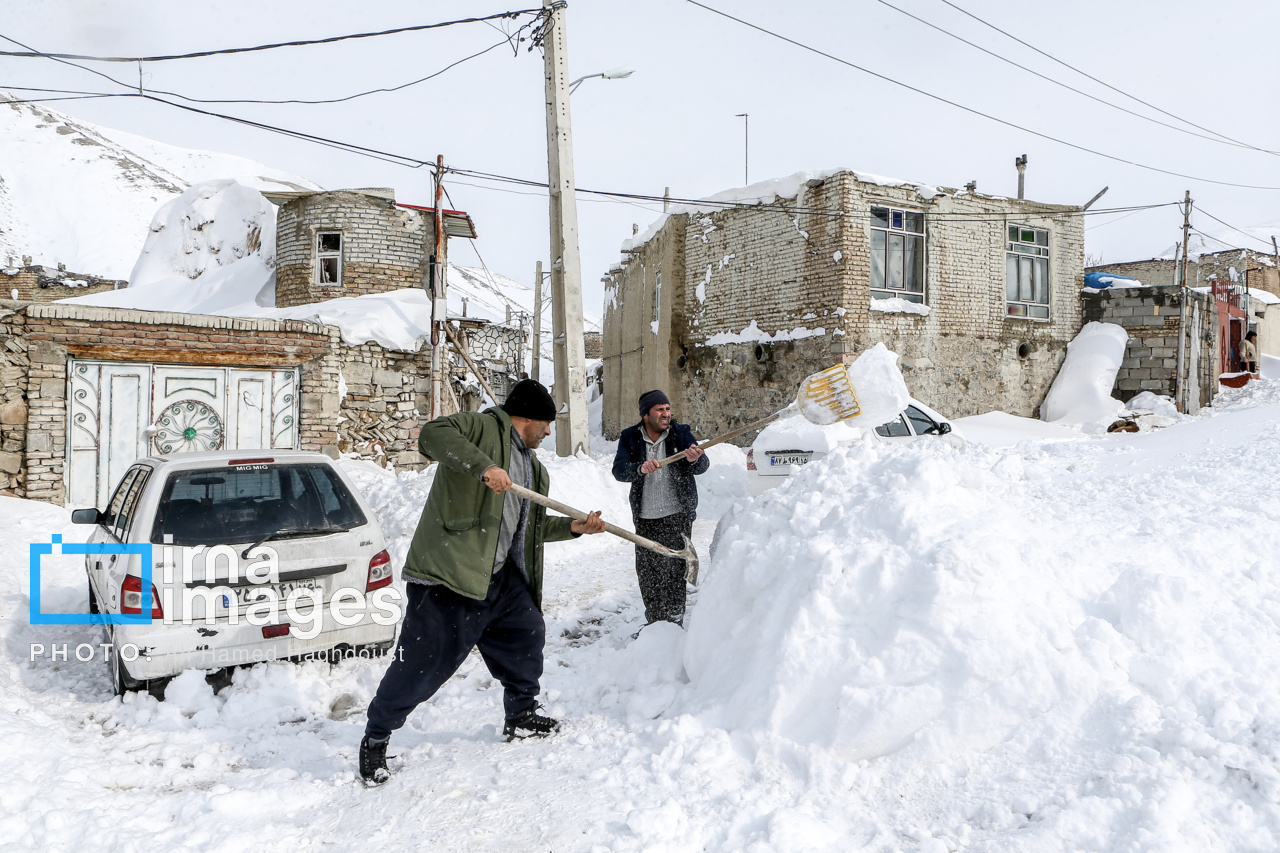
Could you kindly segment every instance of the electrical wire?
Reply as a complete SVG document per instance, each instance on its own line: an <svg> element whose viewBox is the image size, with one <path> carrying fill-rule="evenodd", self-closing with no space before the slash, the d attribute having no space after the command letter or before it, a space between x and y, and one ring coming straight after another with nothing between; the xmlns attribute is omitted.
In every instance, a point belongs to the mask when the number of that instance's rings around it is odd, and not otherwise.
<svg viewBox="0 0 1280 853"><path fill-rule="evenodd" d="M1280 152L1265 150L1244 143L1222 138L1220 134L1208 135L1200 133L1159 120L1101 98L1034 70L996 52L983 47L885 0L876 0L881 4L934 30L986 54L1043 80L1094 101L1145 121L1191 136L1219 144L1280 156Z"/></svg>
<svg viewBox="0 0 1280 853"><path fill-rule="evenodd" d="M944 4L1060 65L1136 102L1183 123L1244 147L1273 154L1277 152L1251 145L1185 119L1126 92L1064 61L1059 59L968 11L949 0L939 0Z"/></svg>
<svg viewBox="0 0 1280 853"><path fill-rule="evenodd" d="M1235 232L1243 235L1274 250L1274 246L1269 241L1265 241L1248 233L1247 231L1232 225L1217 217L1209 213L1202 208L1197 207L1196 211L1231 229Z"/></svg>
<svg viewBox="0 0 1280 853"><path fill-rule="evenodd" d="M505 39L484 49L458 60L431 74L397 86L373 89L342 97L325 99L210 99L190 97L178 93L148 88L147 92L177 98L192 103L215 104L253 104L282 105L286 104L311 105L343 103L374 94L395 92L430 80L441 75L459 65L488 53L509 43Z"/></svg>
<svg viewBox="0 0 1280 853"><path fill-rule="evenodd" d="M1204 183L1239 188L1275 191L1280 190L1280 186L1269 186L1255 185L1211 179L1160 168L1093 149L1043 133L950 100L850 62L834 55L749 22L694 0L685 0L689 3L767 35L910 91L997 123L1067 147L1123 164L1158 173Z"/></svg>
<svg viewBox="0 0 1280 853"><path fill-rule="evenodd" d="M356 39L371 38L403 33L429 30L461 24L474 23L516 17L527 14L542 15L544 10L539 8L502 12L487 16L463 19L370 32L350 34L319 39L299 40L246 47L222 49L172 55L126 57L112 57L64 53L50 54L36 51L23 45L27 52L0 51L0 56L24 58L48 58L117 63L137 63L170 61L271 50L280 48L326 44Z"/></svg>

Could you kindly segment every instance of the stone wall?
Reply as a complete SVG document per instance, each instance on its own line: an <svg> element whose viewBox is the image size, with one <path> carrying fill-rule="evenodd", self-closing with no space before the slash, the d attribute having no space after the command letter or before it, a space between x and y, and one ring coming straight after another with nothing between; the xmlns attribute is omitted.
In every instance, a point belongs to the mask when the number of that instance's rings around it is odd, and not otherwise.
<svg viewBox="0 0 1280 853"><path fill-rule="evenodd" d="M1079 298L1083 261L1083 230L1078 208L906 186L883 186L858 180L853 173L840 173L822 181L811 181L781 207L748 207L670 215L654 236L632 247L606 278L604 346L604 433L611 438L634 420L634 398L648 388L665 388L679 416L707 435L726 431L787 405L805 376L856 356L880 341L899 354L907 382L914 396L953 417L996 409L1034 416L1082 322ZM885 206L925 213L925 315L871 310L870 207ZM1049 230L1050 318L1041 321L1008 315L1005 282L1007 227L1010 223Z"/></svg>
<svg viewBox="0 0 1280 853"><path fill-rule="evenodd" d="M23 333L24 319L19 303L0 302L0 495L23 496L25 492L24 454L26 449L27 393L29 362L26 354L28 344Z"/></svg>
<svg viewBox="0 0 1280 853"><path fill-rule="evenodd" d="M385 292L406 287L421 287L434 242L432 214L399 207L392 200L346 191L311 194L282 204L277 213L277 266L276 305L293 306L339 297ZM329 231L342 232L342 286L317 284L316 261L316 234Z"/></svg>
<svg viewBox="0 0 1280 853"><path fill-rule="evenodd" d="M8 266L0 269L0 298L23 301L48 302L103 292L128 287L128 281L105 279L94 276L67 272L63 269L29 264L21 267Z"/></svg>
<svg viewBox="0 0 1280 853"><path fill-rule="evenodd" d="M1175 396L1177 384L1177 363L1182 289L1177 287L1143 287L1101 291L1083 295L1084 320L1113 323L1124 327L1130 336L1116 382L1115 397L1126 402L1143 390L1164 396ZM1186 324L1183 332L1186 375L1191 377L1193 392L1188 395L1188 410L1193 413L1210 404L1217 389L1218 361L1216 310L1211 296L1190 291Z"/></svg>

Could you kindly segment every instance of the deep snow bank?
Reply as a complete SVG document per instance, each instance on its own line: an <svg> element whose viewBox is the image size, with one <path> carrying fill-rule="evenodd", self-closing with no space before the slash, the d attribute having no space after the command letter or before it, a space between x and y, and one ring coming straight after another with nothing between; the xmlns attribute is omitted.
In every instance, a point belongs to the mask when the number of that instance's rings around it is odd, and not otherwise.
<svg viewBox="0 0 1280 853"><path fill-rule="evenodd" d="M1067 355L1041 407L1041 418L1046 421L1081 426L1087 431L1100 432L1124 409L1123 404L1110 395L1123 359L1128 335L1122 327L1110 323L1089 322L1068 345Z"/></svg>
<svg viewBox="0 0 1280 853"><path fill-rule="evenodd" d="M1280 563L1265 537L1279 519L1280 383L1259 382L1221 399L1215 414L1148 435L1000 447L862 442L842 448L739 510L704 578L683 653L690 684L674 706L711 726L796 745L810 772L837 775L846 763L887 812L920 815L921 797L941 808L922 837L960 842L976 829L1004 832L999 849L1038 850L1275 849L1280 841L1280 685L1272 672L1280 651ZM910 791L914 806L898 801L894 791Z"/></svg>

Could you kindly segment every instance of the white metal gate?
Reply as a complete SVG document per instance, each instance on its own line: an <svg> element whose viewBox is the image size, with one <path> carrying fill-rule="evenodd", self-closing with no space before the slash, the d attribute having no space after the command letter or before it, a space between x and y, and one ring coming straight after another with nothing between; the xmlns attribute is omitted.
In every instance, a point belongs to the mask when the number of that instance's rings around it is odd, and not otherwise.
<svg viewBox="0 0 1280 853"><path fill-rule="evenodd" d="M104 506L114 485L136 459L151 454L220 449L295 449L298 445L298 368L233 368L76 360L68 361L68 431L66 473L68 502L82 506Z"/></svg>

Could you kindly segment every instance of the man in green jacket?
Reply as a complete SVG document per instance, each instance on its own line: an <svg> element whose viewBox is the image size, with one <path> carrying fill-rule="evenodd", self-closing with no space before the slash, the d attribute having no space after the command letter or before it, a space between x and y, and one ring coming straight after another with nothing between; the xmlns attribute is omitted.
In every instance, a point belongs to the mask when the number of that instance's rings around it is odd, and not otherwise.
<svg viewBox="0 0 1280 853"><path fill-rule="evenodd" d="M513 482L546 495L549 488L549 474L532 452L549 433L557 411L548 391L534 380L523 380L514 387L503 407L436 418L421 429L419 452L439 464L405 563L407 606L394 656L369 707L366 731L360 746L360 772L367 784L380 784L389 778L384 757L391 732L401 727L415 707L430 698L458 668L473 648L478 647L488 669L504 685L505 735L509 739L552 734L559 722L537 713L546 626L540 612L543 574L543 544L604 531L599 511L582 521L547 516L545 508L507 492Z"/></svg>

